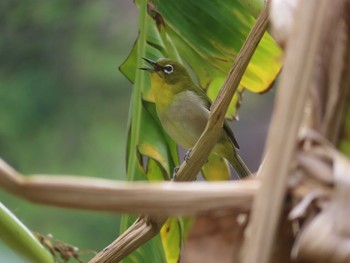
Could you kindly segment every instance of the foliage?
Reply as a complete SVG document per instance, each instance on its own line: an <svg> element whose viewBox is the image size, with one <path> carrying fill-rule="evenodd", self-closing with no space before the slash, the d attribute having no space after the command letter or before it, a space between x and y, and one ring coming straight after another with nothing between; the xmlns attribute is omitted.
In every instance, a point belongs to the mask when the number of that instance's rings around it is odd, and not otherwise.
<svg viewBox="0 0 350 263"><path fill-rule="evenodd" d="M53 263L54 260L51 254L36 240L34 236L14 215L5 207L0 202L0 235L3 240L12 248L21 255L27 260L31 262L42 263Z"/></svg>
<svg viewBox="0 0 350 263"><path fill-rule="evenodd" d="M208 95L214 100L238 52L255 20L249 12L237 2L208 1L165 1L161 0L152 2L141 0L136 2L139 9L139 36L131 52L121 68L126 77L134 83L134 87L130 120L130 126L128 150L128 180L167 180L171 177L174 166L178 164L175 143L166 135L160 125L154 109L152 92L148 76L137 69L142 66L140 57L155 59L162 57L169 57L180 61L185 64L198 84L207 90ZM268 34L266 34L252 60L243 79L238 93L232 101L228 116L232 118L236 115L240 100L240 94L246 88L254 92L262 92L267 90L278 73L281 65L279 61L281 52ZM180 244L179 240L182 234L178 225L184 223L180 220L169 219L161 233L166 258L168 262L177 262L181 248L172 246L173 252L177 250L177 257L167 249L169 244ZM129 262L136 255L153 254L144 252L148 249L144 246L139 249L125 261ZM125 230L132 222L131 217L124 216L120 231ZM152 261L157 262L163 262L162 256L157 253ZM159 240L150 240L147 245L160 246ZM215 169L205 169L209 172L215 173ZM221 161L219 169L223 168ZM207 176L214 179L216 176ZM268 70L265 65L269 65Z"/></svg>

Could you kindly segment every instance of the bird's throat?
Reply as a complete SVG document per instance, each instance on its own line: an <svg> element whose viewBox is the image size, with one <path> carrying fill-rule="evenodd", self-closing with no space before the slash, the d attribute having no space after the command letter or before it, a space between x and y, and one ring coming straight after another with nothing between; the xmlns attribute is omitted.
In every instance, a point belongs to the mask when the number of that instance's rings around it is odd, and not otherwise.
<svg viewBox="0 0 350 263"><path fill-rule="evenodd" d="M152 73L154 74L151 74L151 81L152 93L154 97L157 109L164 110L168 107L171 101L173 101L175 95L176 95L173 91L172 87L164 82L156 73Z"/></svg>

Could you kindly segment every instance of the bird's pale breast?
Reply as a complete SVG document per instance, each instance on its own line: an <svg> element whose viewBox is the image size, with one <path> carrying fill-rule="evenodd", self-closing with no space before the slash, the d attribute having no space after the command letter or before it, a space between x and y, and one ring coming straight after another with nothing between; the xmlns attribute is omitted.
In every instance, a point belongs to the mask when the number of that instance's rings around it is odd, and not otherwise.
<svg viewBox="0 0 350 263"><path fill-rule="evenodd" d="M158 112L158 115L162 124L164 128L173 140L178 144L183 147L187 149L193 147L196 142L205 128L209 117L209 111L200 97L196 95L193 91L184 91L175 95L171 104L167 107L168 108Z"/></svg>

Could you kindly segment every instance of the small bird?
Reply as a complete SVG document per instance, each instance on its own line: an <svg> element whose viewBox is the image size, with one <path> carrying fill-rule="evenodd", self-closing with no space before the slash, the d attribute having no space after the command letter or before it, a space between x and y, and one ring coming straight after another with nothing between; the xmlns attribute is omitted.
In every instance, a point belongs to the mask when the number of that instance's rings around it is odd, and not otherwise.
<svg viewBox="0 0 350 263"><path fill-rule="evenodd" d="M154 61L147 58L142 58L150 64L151 68L139 68L150 72L151 86L154 95L157 114L164 129L177 144L188 150L192 148L200 137L206 126L209 118L211 101L202 88L198 87L193 81L185 67L178 62L168 59L161 59ZM236 139L232 131L227 122L225 122L220 136L212 152L228 160L236 172L239 178L243 178L250 175L250 171L236 151L239 147Z"/></svg>

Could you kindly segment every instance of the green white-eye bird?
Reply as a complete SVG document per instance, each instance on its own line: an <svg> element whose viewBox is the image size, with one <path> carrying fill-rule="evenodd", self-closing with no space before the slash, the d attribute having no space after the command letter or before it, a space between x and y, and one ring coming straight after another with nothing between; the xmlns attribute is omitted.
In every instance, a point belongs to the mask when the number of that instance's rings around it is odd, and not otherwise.
<svg viewBox="0 0 350 263"><path fill-rule="evenodd" d="M168 59L160 59L156 62L146 58L142 58L151 65L151 68L140 68L150 73L152 89L154 96L157 114L164 129L177 144L188 150L193 147L206 127L209 118L211 102L204 90L199 87L194 83L185 67L178 62ZM236 172L239 178L243 178L251 174L248 168L235 150L240 148L234 135L227 122L225 122L220 136L212 152L228 160Z"/></svg>

